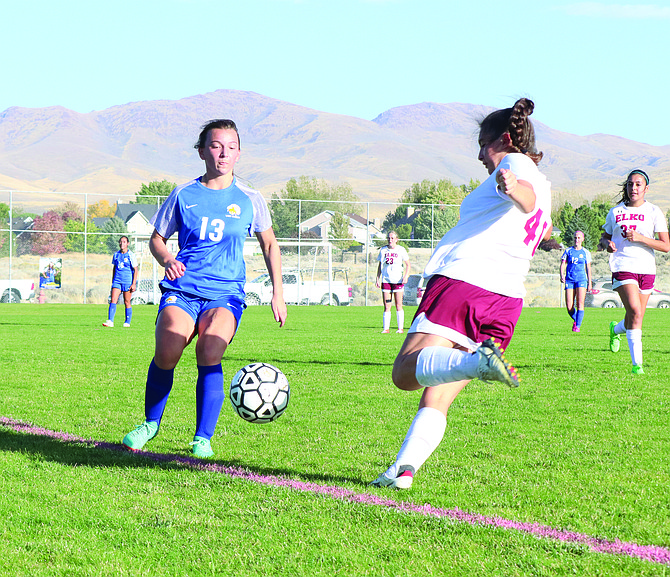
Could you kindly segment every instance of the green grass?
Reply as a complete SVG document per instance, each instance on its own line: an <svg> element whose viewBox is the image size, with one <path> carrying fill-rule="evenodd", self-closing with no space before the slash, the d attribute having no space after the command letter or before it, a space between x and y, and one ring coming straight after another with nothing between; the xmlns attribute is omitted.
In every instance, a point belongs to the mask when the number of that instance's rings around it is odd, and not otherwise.
<svg viewBox="0 0 670 577"><path fill-rule="evenodd" d="M454 401L442 444L418 474L411 492L392 492L366 487L393 459L414 415L420 394L399 392L390 382L390 368L403 336L380 334L381 308L292 307L283 330L273 324L269 307L250 307L222 365L228 381L242 365L258 359L279 366L290 379L292 398L286 414L270 425L251 425L236 417L227 400L212 445L219 463L321 485L337 485L357 493L543 525L641 545L670 546L670 432L669 423L670 353L666 337L668 311L648 310L643 331L646 376L632 376L626 342L616 356L607 351L607 322L621 318L621 311L588 310L581 334L573 334L567 313L557 309L524 309L507 357L520 369L523 384L515 391L474 381ZM0 428L0 572L4 575L454 575L668 575L670 567L517 532L416 515L250 481L116 451ZM0 415L79 437L114 443L143 419L144 379L152 355L155 306L134 307L133 328L102 329L105 306L53 305L0 305ZM181 360L160 433L146 450L187 456L194 429L196 372L193 344Z"/></svg>

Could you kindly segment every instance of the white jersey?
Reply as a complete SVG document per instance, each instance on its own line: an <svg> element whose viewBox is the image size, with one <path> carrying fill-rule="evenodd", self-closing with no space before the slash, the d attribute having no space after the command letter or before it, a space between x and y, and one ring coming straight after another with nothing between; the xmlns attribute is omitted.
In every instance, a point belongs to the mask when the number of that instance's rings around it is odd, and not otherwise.
<svg viewBox="0 0 670 577"><path fill-rule="evenodd" d="M518 153L512 153L505 156L495 171L476 189L463 200L458 224L447 232L438 244L425 269L424 276L438 274L466 282L495 293L521 299L526 293L524 283L532 256L550 225L551 201L550 183L528 156ZM529 182L533 187L536 197L535 209L527 215L509 197L497 190L496 175L500 169L509 169L518 179Z"/></svg>
<svg viewBox="0 0 670 577"><path fill-rule="evenodd" d="M397 244L393 249L387 246L381 248L377 259L381 264L381 281L387 283L401 283L403 278L403 263L409 260L408 254L405 248Z"/></svg>
<svg viewBox="0 0 670 577"><path fill-rule="evenodd" d="M653 249L639 243L628 241L625 237L628 229L633 229L644 236L650 238L655 238L655 233L668 232L668 224L661 210L655 205L646 201L640 207L631 207L621 203L611 209L608 214L603 228L605 232L611 236L616 248L616 252L610 254L609 260L612 272L622 271L640 274L656 274L655 254Z"/></svg>

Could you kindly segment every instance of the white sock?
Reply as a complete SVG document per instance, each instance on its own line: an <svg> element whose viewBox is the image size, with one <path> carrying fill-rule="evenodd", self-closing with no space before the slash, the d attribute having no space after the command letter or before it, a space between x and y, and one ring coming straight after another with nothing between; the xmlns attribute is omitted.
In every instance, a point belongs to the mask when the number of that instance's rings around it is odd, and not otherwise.
<svg viewBox="0 0 670 577"><path fill-rule="evenodd" d="M626 331L626 335L633 365L642 365L643 363L641 329L631 329Z"/></svg>
<svg viewBox="0 0 670 577"><path fill-rule="evenodd" d="M614 333L617 334L622 334L626 333L625 322L624 324L625 319L622 319L614 328Z"/></svg>
<svg viewBox="0 0 670 577"><path fill-rule="evenodd" d="M396 311L397 323L399 331L404 329L404 310L400 310L402 311Z"/></svg>
<svg viewBox="0 0 670 577"><path fill-rule="evenodd" d="M418 411L408 431L394 463L386 472L386 476L390 478L396 477L398 468L403 465L411 465L416 472L426 461L439 445L444 435L446 427L446 416L436 408L424 407Z"/></svg>
<svg viewBox="0 0 670 577"><path fill-rule="evenodd" d="M390 312L384 312L383 315L383 330L389 330L390 326L391 314Z"/></svg>
<svg viewBox="0 0 670 577"><path fill-rule="evenodd" d="M415 374L417 380L421 386L426 387L436 386L445 383L476 378L479 359L478 355L456 349L439 346L431 346L423 349L419 352Z"/></svg>

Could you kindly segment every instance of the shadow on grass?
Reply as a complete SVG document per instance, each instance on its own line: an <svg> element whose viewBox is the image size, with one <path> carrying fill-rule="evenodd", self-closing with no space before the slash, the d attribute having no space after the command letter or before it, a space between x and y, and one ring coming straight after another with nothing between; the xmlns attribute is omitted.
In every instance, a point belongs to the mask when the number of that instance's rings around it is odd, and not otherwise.
<svg viewBox="0 0 670 577"><path fill-rule="evenodd" d="M252 480L258 477L272 477L324 484L339 484L343 483L366 486L369 482L360 478L343 477L314 474L306 474L295 470L279 468L251 468L238 460L198 459L189 455L145 452L131 453L122 444L80 439L68 434L51 432L41 429L31 433L16 429L13 424L0 423L0 452L30 454L36 458L74 467L102 467L123 469L138 468L158 468L166 470L189 468L221 473L232 478L246 478ZM22 423L22 429L30 426Z"/></svg>

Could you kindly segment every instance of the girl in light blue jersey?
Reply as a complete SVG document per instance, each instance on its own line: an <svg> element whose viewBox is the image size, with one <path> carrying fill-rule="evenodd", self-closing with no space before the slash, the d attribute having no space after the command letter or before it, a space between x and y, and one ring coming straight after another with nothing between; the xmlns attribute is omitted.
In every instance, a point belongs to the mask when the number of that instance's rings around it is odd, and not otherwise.
<svg viewBox="0 0 670 577"><path fill-rule="evenodd" d="M272 310L276 321L283 327L287 312L283 297L280 250L273 231L268 207L260 193L237 182L233 171L240 154L240 139L235 123L230 120L214 120L205 125L195 146L206 167L204 175L174 189L152 221L155 228L150 241L150 248L158 263L165 268L165 277L161 282L162 295L155 331L155 354L148 371L145 395L145 422L124 437L123 444L132 451L138 451L157 434L172 385L174 369L187 345L198 335L196 346L198 377L196 388L196 428L192 446L193 454L198 457L212 457L211 441L224 399L221 360L238 327L245 304L244 286L246 275L243 253L244 240L253 232L257 236L273 286ZM179 253L173 256L167 249L167 241L174 233L178 234Z"/></svg>
<svg viewBox="0 0 670 577"><path fill-rule="evenodd" d="M104 327L114 328L114 319L120 294L123 293L125 308L125 320L123 326L129 329L132 317L131 296L136 289L137 275L137 260L135 256L129 249L129 241L127 236L122 236L119 240L119 250L112 256L112 285L110 297L110 302L108 310L108 319L102 323Z"/></svg>
<svg viewBox="0 0 670 577"><path fill-rule="evenodd" d="M574 247L567 248L561 258L561 264L559 268L560 282L565 284L565 295L567 311L573 321L572 332L580 332L584 315L585 299L586 293L592 289L591 259L591 253L582 246L585 236L582 231L576 231L574 235Z"/></svg>

